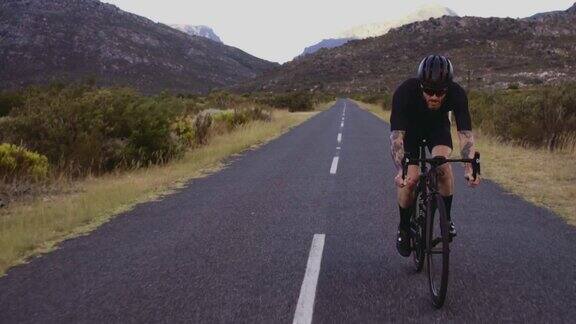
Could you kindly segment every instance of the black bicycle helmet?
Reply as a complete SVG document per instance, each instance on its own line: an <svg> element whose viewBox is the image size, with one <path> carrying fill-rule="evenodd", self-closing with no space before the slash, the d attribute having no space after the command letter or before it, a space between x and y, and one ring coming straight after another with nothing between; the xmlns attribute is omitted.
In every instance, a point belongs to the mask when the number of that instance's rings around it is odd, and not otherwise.
<svg viewBox="0 0 576 324"><path fill-rule="evenodd" d="M424 88L439 89L447 88L452 81L453 77L453 66L449 59L440 55L429 55L422 60L419 66L417 76Z"/></svg>

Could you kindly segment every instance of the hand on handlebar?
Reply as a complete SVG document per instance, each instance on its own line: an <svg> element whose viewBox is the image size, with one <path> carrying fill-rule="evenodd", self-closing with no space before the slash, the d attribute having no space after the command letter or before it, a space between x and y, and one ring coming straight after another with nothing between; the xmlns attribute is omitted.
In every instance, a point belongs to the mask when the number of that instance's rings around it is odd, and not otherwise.
<svg viewBox="0 0 576 324"><path fill-rule="evenodd" d="M397 187L401 188L405 187L409 178L406 174L406 176L403 180L402 174L402 170L401 172L400 170L394 179L394 181Z"/></svg>
<svg viewBox="0 0 576 324"><path fill-rule="evenodd" d="M406 173L406 174L403 180L402 175L402 170L400 170L394 179L394 181L397 187L402 188L409 186L415 186L417 181L417 177L415 180Z"/></svg>
<svg viewBox="0 0 576 324"><path fill-rule="evenodd" d="M465 164L465 168L464 175L465 173L465 178L467 181L468 186L473 187L471 188L477 187L480 183L481 179L480 174L477 174L475 180L473 176L473 170L472 165L471 163L467 163Z"/></svg>

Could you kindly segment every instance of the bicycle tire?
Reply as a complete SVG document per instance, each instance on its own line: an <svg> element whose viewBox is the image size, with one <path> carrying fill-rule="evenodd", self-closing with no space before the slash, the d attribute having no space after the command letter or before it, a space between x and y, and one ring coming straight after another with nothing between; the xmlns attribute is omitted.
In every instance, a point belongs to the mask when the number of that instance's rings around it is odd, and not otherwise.
<svg viewBox="0 0 576 324"><path fill-rule="evenodd" d="M432 300L434 307L441 308L445 301L447 291L449 272L449 256L450 252L449 247L450 242L449 233L449 229L444 202L440 194L436 193L431 198L428 205L427 228L427 246L426 250L427 254L427 268L429 285L429 289L432 296ZM438 219L438 227L435 231L435 219ZM441 248L434 248L441 242ZM440 266L441 270L439 272L436 266Z"/></svg>
<svg viewBox="0 0 576 324"><path fill-rule="evenodd" d="M411 244L413 251L413 258L414 266L416 273L421 272L425 264L425 260L426 228L425 219L418 217L420 213L421 208L424 206L423 195L421 191L417 189L416 194L415 204L412 212L411 219Z"/></svg>

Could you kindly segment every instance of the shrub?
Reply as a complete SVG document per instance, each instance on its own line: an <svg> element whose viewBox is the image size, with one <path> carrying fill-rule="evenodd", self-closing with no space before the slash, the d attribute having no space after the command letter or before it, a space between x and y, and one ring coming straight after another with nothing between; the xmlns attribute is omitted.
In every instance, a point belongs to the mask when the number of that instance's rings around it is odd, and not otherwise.
<svg viewBox="0 0 576 324"><path fill-rule="evenodd" d="M519 84L514 82L515 83L510 83L507 88L509 90L518 90L520 88Z"/></svg>
<svg viewBox="0 0 576 324"><path fill-rule="evenodd" d="M16 181L38 181L46 179L49 169L48 159L44 156L27 150L12 144L4 143L0 145L0 179L8 183Z"/></svg>
<svg viewBox="0 0 576 324"><path fill-rule="evenodd" d="M203 113L196 116L194 124L194 139L196 144L202 145L207 143L210 126L212 125L212 119L211 114Z"/></svg>
<svg viewBox="0 0 576 324"><path fill-rule="evenodd" d="M216 91L207 97L189 96L185 95L173 96L166 93L148 98L126 88L99 88L89 85L66 86L59 83L41 88L30 88L19 93L18 109L11 109L7 117L0 119L0 137L5 142L19 144L44 155L56 171L72 176L81 176L91 173L99 173L121 168L130 168L169 161L182 155L187 147L206 144L217 126L217 132L225 132L253 120L270 120L271 114L268 106L255 103L253 99ZM220 107L231 106L235 108L233 112L223 114L214 126L211 113L220 111L212 108L216 105Z"/></svg>
<svg viewBox="0 0 576 324"><path fill-rule="evenodd" d="M227 132L239 126L255 120L267 121L271 121L272 117L272 114L269 108L260 104L245 104L240 106L233 110L223 111L217 113L213 115L213 119L216 124L224 124L227 130ZM217 126L216 128L221 128Z"/></svg>
<svg viewBox="0 0 576 324"><path fill-rule="evenodd" d="M8 115L12 109L22 106L24 103L24 97L18 93L14 93L4 92L0 94L0 118Z"/></svg>
<svg viewBox="0 0 576 324"><path fill-rule="evenodd" d="M366 103L380 105L382 109L387 111L391 110L392 100L392 96L387 92L383 92L379 93L357 94L350 96L354 99Z"/></svg>
<svg viewBox="0 0 576 324"><path fill-rule="evenodd" d="M494 135L504 140L540 147L545 147L552 150L574 143L565 143L567 139L572 139L576 128L576 88L571 84L560 86L552 86L534 89L507 91L483 92L471 92L470 97L470 109L475 127L481 128L483 132Z"/></svg>
<svg viewBox="0 0 576 324"><path fill-rule="evenodd" d="M294 92L282 94L270 95L260 99L260 103L272 106L273 107L285 109L287 108L290 112L303 111L312 111L314 108L314 99L312 94L304 92Z"/></svg>
<svg viewBox="0 0 576 324"><path fill-rule="evenodd" d="M96 89L84 86L75 86L62 88L32 89L26 93L24 105L19 109L11 111L8 119L0 123L0 135L8 141L14 143L22 143L33 150L46 155L52 164L72 175L80 175L90 172L105 171L120 167L129 167L167 161L183 152L190 135L173 125L181 121L186 111L186 102L179 98L166 96L151 97L143 97L128 89Z"/></svg>
<svg viewBox="0 0 576 324"><path fill-rule="evenodd" d="M226 109L230 109L235 107L243 103L247 100L246 98L223 91L216 91L211 93L204 99L205 103L209 108Z"/></svg>

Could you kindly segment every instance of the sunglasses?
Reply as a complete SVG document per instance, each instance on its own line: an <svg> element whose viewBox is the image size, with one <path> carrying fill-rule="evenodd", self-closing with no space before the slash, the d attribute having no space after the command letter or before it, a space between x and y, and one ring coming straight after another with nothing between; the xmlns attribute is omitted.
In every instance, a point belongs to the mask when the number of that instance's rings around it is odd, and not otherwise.
<svg viewBox="0 0 576 324"><path fill-rule="evenodd" d="M440 89L436 89L428 88L421 86L423 92L430 96L432 96L436 95L437 97L441 97L445 95L446 94L448 89L446 88Z"/></svg>

